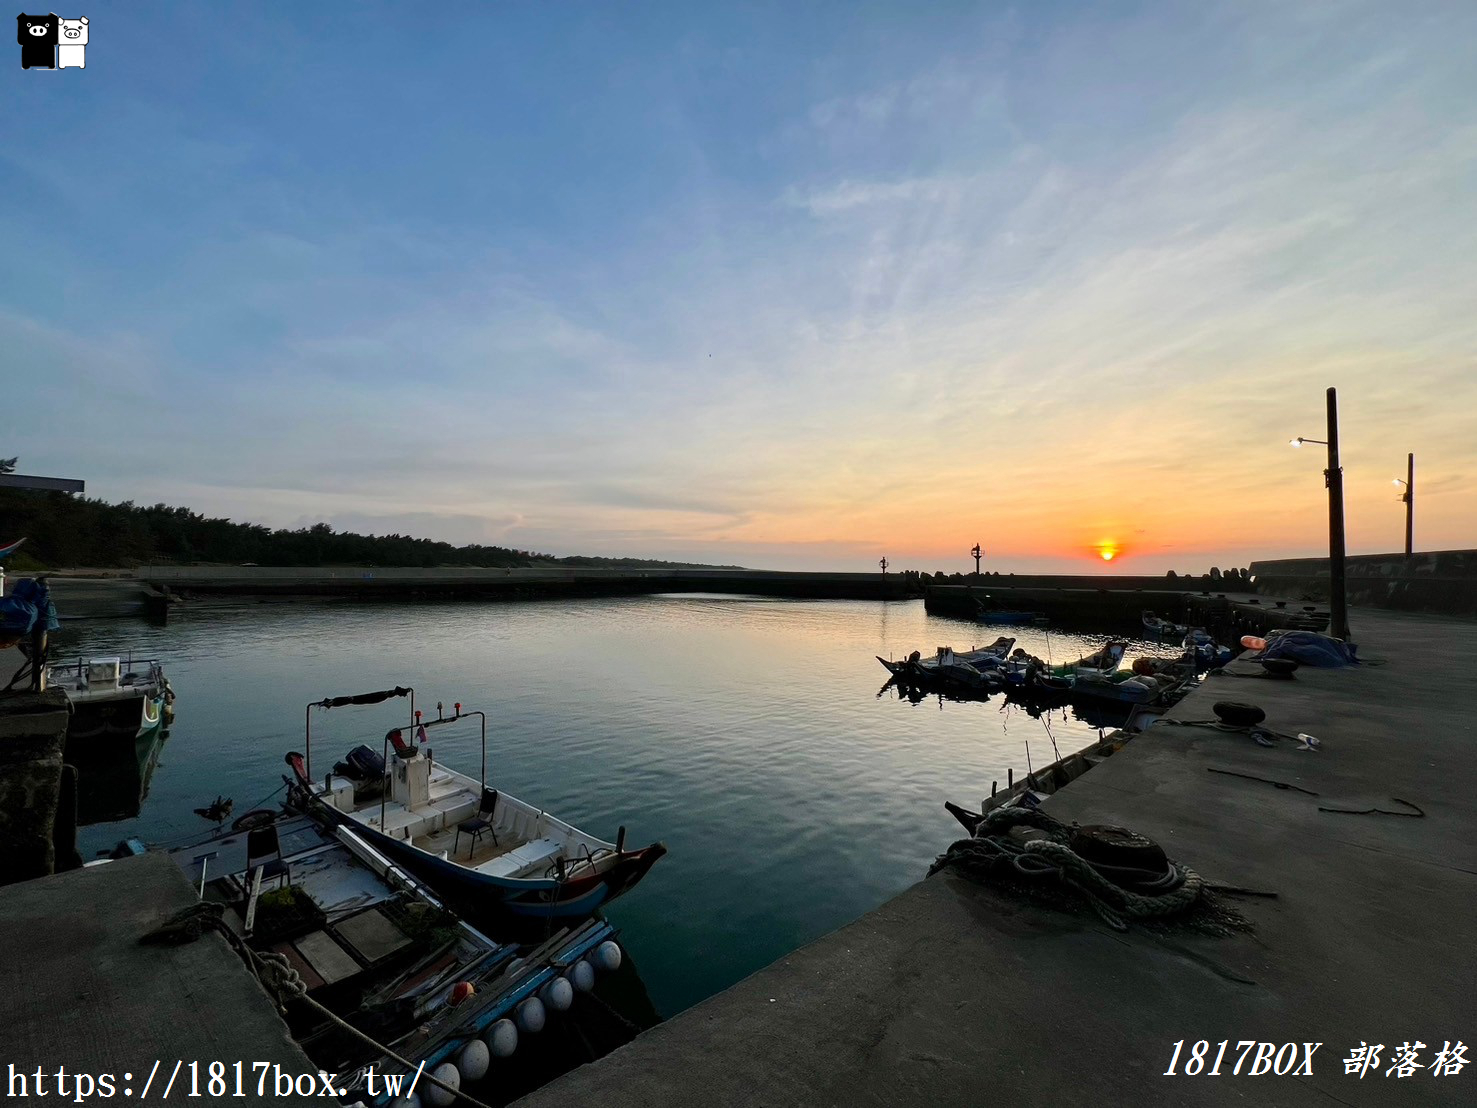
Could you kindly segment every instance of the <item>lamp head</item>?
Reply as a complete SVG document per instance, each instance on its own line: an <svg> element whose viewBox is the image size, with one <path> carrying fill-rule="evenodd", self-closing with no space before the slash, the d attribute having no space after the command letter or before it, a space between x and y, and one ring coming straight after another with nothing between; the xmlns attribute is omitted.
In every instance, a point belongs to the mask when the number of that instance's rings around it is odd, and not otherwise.
<svg viewBox="0 0 1477 1108"><path fill-rule="evenodd" d="M1300 437L1297 437L1290 440L1289 445L1295 448L1300 448L1303 444L1304 440Z"/></svg>

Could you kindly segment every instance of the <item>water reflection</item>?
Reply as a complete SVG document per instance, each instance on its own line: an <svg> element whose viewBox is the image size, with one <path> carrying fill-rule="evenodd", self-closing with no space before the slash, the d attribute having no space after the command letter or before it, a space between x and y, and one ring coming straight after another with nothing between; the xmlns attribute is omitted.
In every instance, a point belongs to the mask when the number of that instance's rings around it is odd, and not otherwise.
<svg viewBox="0 0 1477 1108"><path fill-rule="evenodd" d="M988 703L884 706L878 702L878 656L892 659L994 633L928 615L920 602L806 601L775 598L671 595L525 603L405 604L256 604L175 610L167 627L116 621L64 626L60 648L86 654L127 650L162 658L178 697L179 721L136 817L80 834L84 857L132 834L154 842L200 831L195 809L221 795L235 798L238 813L264 805L282 784L282 755L302 743L303 705L328 695L415 683L420 703L456 702L488 712L489 775L501 787L608 838L623 824L632 840L664 840L671 852L646 880L610 908L661 1014L671 1015L870 909L918 880L958 830L944 799L988 794L990 782L1048 760L1053 741L1065 754L1095 740L1100 722L1067 710ZM314 720L314 748L343 752L404 722L397 711ZM1025 627L1009 629L1028 652L1059 663L1090 653L1107 638ZM479 740L470 732L437 740L437 760L478 773Z"/></svg>
<svg viewBox="0 0 1477 1108"><path fill-rule="evenodd" d="M65 758L77 771L78 810L77 815L79 827L131 819L138 816L148 795L150 784L169 731L156 727L134 738L108 733L95 740L81 740L69 736Z"/></svg>

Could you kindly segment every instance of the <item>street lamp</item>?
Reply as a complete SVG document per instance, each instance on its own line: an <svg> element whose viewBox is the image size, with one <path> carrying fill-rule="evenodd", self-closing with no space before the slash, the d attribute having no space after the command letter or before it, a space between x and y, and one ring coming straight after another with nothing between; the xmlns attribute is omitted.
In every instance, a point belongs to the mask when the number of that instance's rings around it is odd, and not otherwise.
<svg viewBox="0 0 1477 1108"><path fill-rule="evenodd" d="M976 563L976 568L975 573L977 577L980 575L980 563L982 555L982 550L980 544L976 543L970 551Z"/></svg>
<svg viewBox="0 0 1477 1108"><path fill-rule="evenodd" d="M1398 478L1394 479L1393 484L1406 487L1400 498L1406 505L1405 558L1411 558L1413 553L1413 512L1414 490L1414 457L1412 452L1408 457L1407 478L1403 480Z"/></svg>
<svg viewBox="0 0 1477 1108"><path fill-rule="evenodd" d="M1329 492L1330 605L1331 631L1336 638L1349 639L1346 604L1344 518L1342 471L1339 459L1337 403L1336 389L1330 386L1326 391L1327 428L1328 440L1318 440L1299 436L1289 441L1291 446L1300 447L1306 443L1325 445L1327 449L1327 466L1324 472L1326 486Z"/></svg>

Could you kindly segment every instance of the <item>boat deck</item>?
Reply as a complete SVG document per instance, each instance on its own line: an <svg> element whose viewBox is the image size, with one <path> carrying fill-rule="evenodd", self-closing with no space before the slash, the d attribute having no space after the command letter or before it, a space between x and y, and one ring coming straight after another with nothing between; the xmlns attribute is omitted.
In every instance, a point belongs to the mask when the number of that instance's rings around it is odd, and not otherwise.
<svg viewBox="0 0 1477 1108"><path fill-rule="evenodd" d="M395 800L367 800L354 806L354 813L372 828L408 842L419 849L490 876L532 878L553 877L552 868L561 853L573 857L584 837L538 810L527 810L525 804L510 797L501 797L493 826L478 837L458 832L458 825L479 815L481 796L477 784L439 766L433 766L429 783L429 804L412 809ZM610 845L589 839L588 851Z"/></svg>

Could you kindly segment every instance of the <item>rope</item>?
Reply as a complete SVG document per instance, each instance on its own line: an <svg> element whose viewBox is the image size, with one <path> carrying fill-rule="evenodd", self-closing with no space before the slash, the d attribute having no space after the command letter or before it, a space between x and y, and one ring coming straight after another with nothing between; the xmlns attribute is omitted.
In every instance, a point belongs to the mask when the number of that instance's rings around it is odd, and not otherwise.
<svg viewBox="0 0 1477 1108"><path fill-rule="evenodd" d="M308 995L305 983L285 955L273 952L261 953L252 949L222 921L220 904L200 903L183 910L157 929L145 935L141 941L175 943L193 941L207 928L217 931L241 957L284 1015L290 1000L301 1001L372 1049L405 1067L408 1072L419 1072L418 1080L427 1082L477 1108L493 1108L463 1091L444 1082L424 1070L424 1064L417 1065L352 1025Z"/></svg>
<svg viewBox="0 0 1477 1108"><path fill-rule="evenodd" d="M1297 791L1313 797L1320 795L1315 791L1308 790L1303 787L1256 775L1211 767L1206 767L1208 772L1270 784L1279 789Z"/></svg>
<svg viewBox="0 0 1477 1108"><path fill-rule="evenodd" d="M984 815L974 838L957 841L930 867L929 876L947 867L958 867L968 877L985 882L991 877L1016 875L1031 878L1056 878L1082 895L1104 922L1117 931L1128 930L1128 919L1162 916L1185 910L1200 897L1204 880L1191 869L1171 862L1162 874L1152 876L1139 869L1089 862L1069 847L1070 828L1039 810L1002 807ZM1024 842L1009 838L1010 828L1025 824L1044 832L1047 837Z"/></svg>
<svg viewBox="0 0 1477 1108"><path fill-rule="evenodd" d="M1392 816L1415 818L1425 818L1426 814L1420 807L1412 802L1400 798L1390 797L1395 802L1406 806L1414 810L1409 812L1393 811L1377 807L1363 809L1337 808L1320 806L1318 810L1323 812L1347 814L1378 814Z"/></svg>

